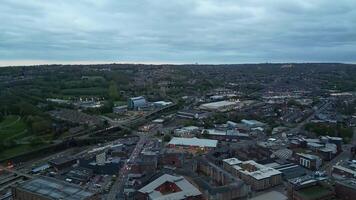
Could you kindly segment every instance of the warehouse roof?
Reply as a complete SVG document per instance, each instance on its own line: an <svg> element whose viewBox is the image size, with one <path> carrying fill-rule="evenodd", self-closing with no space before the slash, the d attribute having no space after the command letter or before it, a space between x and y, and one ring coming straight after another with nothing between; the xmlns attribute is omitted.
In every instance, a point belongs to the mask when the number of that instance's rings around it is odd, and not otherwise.
<svg viewBox="0 0 356 200"><path fill-rule="evenodd" d="M169 143L169 144L174 145L192 146L207 147L216 147L218 142L217 140L206 139L192 138L183 138L173 137Z"/></svg>
<svg viewBox="0 0 356 200"><path fill-rule="evenodd" d="M232 106L237 104L236 102L228 101L220 101L216 102L208 103L200 105L201 110L202 109L217 110L228 106Z"/></svg>
<svg viewBox="0 0 356 200"><path fill-rule="evenodd" d="M176 200L185 199L188 197L192 197L201 195L202 193L195 187L182 176L173 176L168 174L164 174L139 190L139 192L147 194L151 198L149 199L162 200L170 200L174 199ZM175 184L180 190L176 192L166 193L168 194L162 194L157 188L166 183L166 182Z"/></svg>
<svg viewBox="0 0 356 200"><path fill-rule="evenodd" d="M66 182L51 178L47 178L41 177L42 178L37 178L27 181L23 183L18 186L19 189L23 190L53 199L61 199L74 200L87 199L87 198L95 195L94 193L87 191L79 186L71 184L70 184Z"/></svg>

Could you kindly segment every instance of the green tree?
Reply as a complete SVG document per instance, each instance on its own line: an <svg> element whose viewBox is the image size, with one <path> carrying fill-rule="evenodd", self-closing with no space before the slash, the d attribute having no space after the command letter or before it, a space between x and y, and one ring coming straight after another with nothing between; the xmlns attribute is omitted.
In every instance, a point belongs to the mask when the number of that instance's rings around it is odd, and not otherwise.
<svg viewBox="0 0 356 200"><path fill-rule="evenodd" d="M204 130L202 133L202 137L205 138L209 138L209 134L207 130Z"/></svg>
<svg viewBox="0 0 356 200"><path fill-rule="evenodd" d="M165 142L169 142L171 139L172 138L170 134L165 134L163 138L164 143Z"/></svg>
<svg viewBox="0 0 356 200"><path fill-rule="evenodd" d="M114 101L119 100L120 100L120 96L118 92L117 84L113 81L111 81L109 87L109 95L110 99Z"/></svg>

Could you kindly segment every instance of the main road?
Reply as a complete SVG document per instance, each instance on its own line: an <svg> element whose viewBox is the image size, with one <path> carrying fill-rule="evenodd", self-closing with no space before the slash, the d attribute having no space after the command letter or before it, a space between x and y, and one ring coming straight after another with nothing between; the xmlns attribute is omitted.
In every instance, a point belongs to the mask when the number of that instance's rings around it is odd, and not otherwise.
<svg viewBox="0 0 356 200"><path fill-rule="evenodd" d="M131 163L135 162L137 159L143 148L144 147L147 140L147 137L143 136L140 136L140 139L136 145L134 150L132 152L129 159L125 162L124 166L120 169L119 173L114 183L111 188L107 197L107 200L113 200L118 199L119 196L117 195L123 194L124 185L126 181L127 177L130 172L131 168Z"/></svg>
<svg viewBox="0 0 356 200"><path fill-rule="evenodd" d="M347 144L343 145L343 148L341 153L331 160L328 164L324 165L322 169L327 172L328 175L331 175L332 171L332 167L338 163L343 161L348 160L350 159L352 155L351 152L351 148L355 146L356 144L356 128L353 128L353 137L350 143L351 144Z"/></svg>
<svg viewBox="0 0 356 200"><path fill-rule="evenodd" d="M316 115L320 113L326 109L330 104L330 102L328 101L326 102L318 108L309 116L304 120L298 124L297 125L297 126L289 130L288 133L295 134L297 134L305 125L306 124L312 120L315 116Z"/></svg>

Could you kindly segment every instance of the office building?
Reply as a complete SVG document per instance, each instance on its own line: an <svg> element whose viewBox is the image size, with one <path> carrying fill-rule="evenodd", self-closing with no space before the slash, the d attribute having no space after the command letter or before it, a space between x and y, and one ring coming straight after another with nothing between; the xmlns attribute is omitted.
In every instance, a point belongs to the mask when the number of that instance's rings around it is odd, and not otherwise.
<svg viewBox="0 0 356 200"><path fill-rule="evenodd" d="M296 159L299 165L300 165L306 168L313 170L318 170L322 163L322 159L319 157L315 155L310 154L298 153L296 155Z"/></svg>
<svg viewBox="0 0 356 200"><path fill-rule="evenodd" d="M169 143L168 144L170 148L173 148L181 150L186 150L192 153L196 153L197 151L202 152L206 152L210 150L214 149L217 147L218 141L216 140L207 139L191 138L183 138L173 137Z"/></svg>
<svg viewBox="0 0 356 200"><path fill-rule="evenodd" d="M244 180L246 184L251 185L252 190L263 190L278 185L282 183L282 172L273 168L262 165L252 160L246 161L241 161L236 158L231 158L223 160L223 164L224 168L232 174Z"/></svg>

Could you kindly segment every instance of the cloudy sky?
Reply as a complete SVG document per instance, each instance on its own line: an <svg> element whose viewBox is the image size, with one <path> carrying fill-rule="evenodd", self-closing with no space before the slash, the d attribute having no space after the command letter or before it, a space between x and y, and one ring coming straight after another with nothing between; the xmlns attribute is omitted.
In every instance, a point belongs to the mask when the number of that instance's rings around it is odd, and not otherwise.
<svg viewBox="0 0 356 200"><path fill-rule="evenodd" d="M191 0L1 0L0 9L0 65L13 64L51 63L92 62L130 62L153 63L226 63L276 62L313 62L317 61L326 62L356 62L356 0Z"/></svg>

